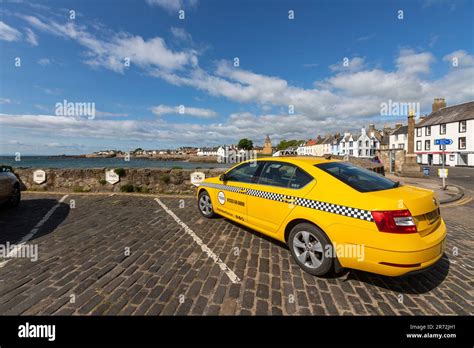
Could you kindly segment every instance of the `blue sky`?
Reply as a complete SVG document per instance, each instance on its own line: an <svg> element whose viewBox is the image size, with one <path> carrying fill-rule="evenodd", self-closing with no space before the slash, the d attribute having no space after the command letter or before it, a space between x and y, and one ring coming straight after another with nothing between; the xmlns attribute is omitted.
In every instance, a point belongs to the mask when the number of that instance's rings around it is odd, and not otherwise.
<svg viewBox="0 0 474 348"><path fill-rule="evenodd" d="M429 112L433 97L445 97L449 106L474 99L473 1L448 1L438 0L416 1L287 1L137 0L75 1L1 1L0 33L0 154L70 154L87 153L107 148L129 150L139 147L151 149L236 143L243 136L260 145L267 133L276 142L282 139L307 139L331 132L358 131L363 126L373 122L379 128L404 119L403 115L380 116L381 102L419 102L423 114ZM55 105L64 101L95 104L95 117L58 115ZM180 10L184 10L185 20L178 18ZM21 58L21 66L15 66L15 58ZM287 18L290 10L294 10L294 19ZM123 66L125 59L130 59L130 67ZM70 18L70 10L75 11L75 19ZM232 65L237 56L240 66ZM401 9L404 19L398 18ZM345 57L350 64L343 65Z"/></svg>

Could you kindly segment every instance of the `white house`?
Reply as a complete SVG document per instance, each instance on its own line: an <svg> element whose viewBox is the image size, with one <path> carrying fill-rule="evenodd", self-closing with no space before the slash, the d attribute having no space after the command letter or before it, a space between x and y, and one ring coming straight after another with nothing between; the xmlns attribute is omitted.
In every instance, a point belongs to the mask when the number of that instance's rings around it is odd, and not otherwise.
<svg viewBox="0 0 474 348"><path fill-rule="evenodd" d="M331 154L334 155L341 155L340 141L341 141L343 137L341 135L337 134L336 134L333 139L331 143Z"/></svg>
<svg viewBox="0 0 474 348"><path fill-rule="evenodd" d="M421 120L415 127L415 151L418 163L432 165L440 165L444 162L448 166L474 166L474 101L461 104L442 108L433 112L428 116ZM440 146L435 144L435 139L451 139L453 143L450 145L446 145L445 151L441 151Z"/></svg>
<svg viewBox="0 0 474 348"><path fill-rule="evenodd" d="M340 143L341 155L346 155L355 157L358 152L358 147L357 140L358 140L360 136L358 135L353 135L349 132L345 132L343 137Z"/></svg>
<svg viewBox="0 0 474 348"><path fill-rule="evenodd" d="M389 148L392 149L402 149L407 150L408 144L408 125L404 126L398 125L394 131L390 134L389 139Z"/></svg>
<svg viewBox="0 0 474 348"><path fill-rule="evenodd" d="M317 142L316 140L310 139L303 145L298 147L297 149L297 153L298 155L309 156L315 156L316 150L315 152L315 147Z"/></svg>
<svg viewBox="0 0 474 348"><path fill-rule="evenodd" d="M216 147L212 147L214 148L202 148L198 149L197 153L197 156L218 156L218 148Z"/></svg>
<svg viewBox="0 0 474 348"><path fill-rule="evenodd" d="M322 155L327 155L332 153L332 146L333 136L331 135L327 135L322 141L321 143L322 147Z"/></svg>

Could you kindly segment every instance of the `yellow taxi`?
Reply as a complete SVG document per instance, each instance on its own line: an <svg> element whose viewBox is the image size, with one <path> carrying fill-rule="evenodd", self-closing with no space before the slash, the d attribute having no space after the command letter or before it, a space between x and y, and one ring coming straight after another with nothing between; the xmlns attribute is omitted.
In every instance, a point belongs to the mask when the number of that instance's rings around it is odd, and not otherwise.
<svg viewBox="0 0 474 348"><path fill-rule="evenodd" d="M397 276L429 267L442 257L446 232L446 226L440 214L439 203L431 190L400 184L373 172L347 162L315 157L269 157L239 163L218 177L205 179L199 186L197 192L198 207L203 216L209 218L220 215L287 244L298 265L308 273L319 276L345 268L351 268L389 276Z"/></svg>

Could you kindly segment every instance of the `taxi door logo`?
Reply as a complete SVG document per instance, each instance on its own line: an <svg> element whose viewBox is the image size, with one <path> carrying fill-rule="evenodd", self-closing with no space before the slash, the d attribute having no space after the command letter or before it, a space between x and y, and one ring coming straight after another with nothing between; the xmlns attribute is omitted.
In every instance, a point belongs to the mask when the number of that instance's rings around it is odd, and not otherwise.
<svg viewBox="0 0 474 348"><path fill-rule="evenodd" d="M224 205L226 200L225 195L223 191L220 191L218 194L218 200L221 205Z"/></svg>

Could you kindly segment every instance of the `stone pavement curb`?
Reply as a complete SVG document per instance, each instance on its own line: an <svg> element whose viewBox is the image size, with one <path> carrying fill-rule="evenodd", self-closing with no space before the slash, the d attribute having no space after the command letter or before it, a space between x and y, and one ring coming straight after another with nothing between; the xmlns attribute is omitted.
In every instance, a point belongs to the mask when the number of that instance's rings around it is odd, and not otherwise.
<svg viewBox="0 0 474 348"><path fill-rule="evenodd" d="M460 186L451 184L445 186L448 191L451 188L455 188L455 191L457 191L457 194L454 196L444 199L440 201L440 204L445 204L454 202L459 200L464 197L464 188Z"/></svg>

